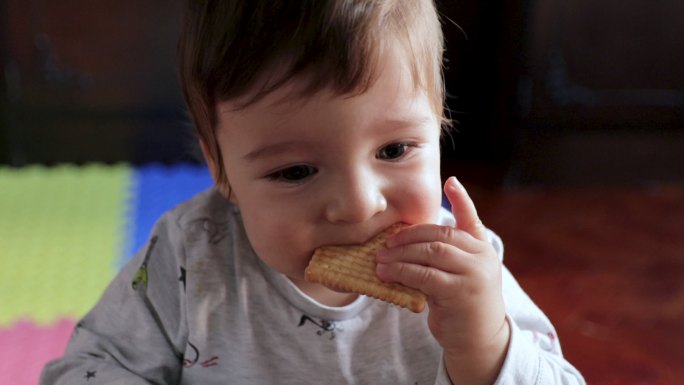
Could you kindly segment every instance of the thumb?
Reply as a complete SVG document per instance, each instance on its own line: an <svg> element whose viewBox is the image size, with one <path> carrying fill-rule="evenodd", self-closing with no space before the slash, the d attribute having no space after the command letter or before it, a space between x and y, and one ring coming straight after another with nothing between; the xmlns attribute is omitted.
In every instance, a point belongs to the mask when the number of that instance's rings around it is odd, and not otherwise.
<svg viewBox="0 0 684 385"><path fill-rule="evenodd" d="M456 228L466 232L478 239L483 241L487 241L487 233L485 227L479 218L474 203L461 183L456 178L452 176L445 183L444 190L445 194L451 205L452 212L456 220Z"/></svg>

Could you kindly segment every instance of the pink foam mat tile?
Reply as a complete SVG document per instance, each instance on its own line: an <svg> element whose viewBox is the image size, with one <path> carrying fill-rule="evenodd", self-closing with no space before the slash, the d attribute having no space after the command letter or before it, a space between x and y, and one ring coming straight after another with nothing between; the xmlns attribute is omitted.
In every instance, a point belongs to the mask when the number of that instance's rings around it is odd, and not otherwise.
<svg viewBox="0 0 684 385"><path fill-rule="evenodd" d="M63 355L67 343L76 324L76 320L63 318L49 325L38 325L28 320L21 320L12 325L0 328L0 385L36 385L42 370L46 363Z"/></svg>

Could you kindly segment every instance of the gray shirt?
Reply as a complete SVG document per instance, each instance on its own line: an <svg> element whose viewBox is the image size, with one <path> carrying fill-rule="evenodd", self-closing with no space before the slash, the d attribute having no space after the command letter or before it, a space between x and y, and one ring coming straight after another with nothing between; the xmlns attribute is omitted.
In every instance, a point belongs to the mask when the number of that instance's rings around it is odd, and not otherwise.
<svg viewBox="0 0 684 385"><path fill-rule="evenodd" d="M439 346L426 327L427 311L418 314L363 296L345 307L326 307L303 293L286 278L262 263L252 250L245 233L238 208L226 200L214 189L210 189L166 214L156 224L148 243L121 271L92 310L78 323L63 357L48 364L42 373L41 384L405 384L448 384ZM584 384L582 377L562 356L555 332L549 321L520 288L504 267L504 295L512 336L507 357L497 384ZM503 251L500 239L490 232L490 239L502 259ZM454 224L453 218L444 210L444 223Z"/></svg>

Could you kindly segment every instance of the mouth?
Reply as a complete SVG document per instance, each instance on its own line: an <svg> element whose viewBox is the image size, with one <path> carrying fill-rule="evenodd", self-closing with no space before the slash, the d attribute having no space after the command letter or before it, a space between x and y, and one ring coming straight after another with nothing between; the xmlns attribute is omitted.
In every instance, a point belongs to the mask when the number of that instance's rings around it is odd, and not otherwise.
<svg viewBox="0 0 684 385"><path fill-rule="evenodd" d="M345 239L341 237L337 239L343 240L322 244L317 247L330 246L352 246L365 244L369 242L375 238L380 234L396 223L392 223L383 227L380 227L372 231L360 231L352 235Z"/></svg>

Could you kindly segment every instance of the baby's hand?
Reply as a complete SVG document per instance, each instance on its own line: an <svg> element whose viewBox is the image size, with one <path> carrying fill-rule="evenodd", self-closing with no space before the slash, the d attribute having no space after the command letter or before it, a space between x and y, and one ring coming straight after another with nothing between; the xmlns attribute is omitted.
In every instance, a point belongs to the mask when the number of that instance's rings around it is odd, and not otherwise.
<svg viewBox="0 0 684 385"><path fill-rule="evenodd" d="M461 384L492 384L496 379L504 360L510 334L509 326L506 320L501 287L501 264L493 247L488 241L486 229L478 217L474 204L461 184L453 176L445 183L445 193L452 206L452 211L457 220L456 227L425 224L412 226L387 239L387 249L378 255L377 275L381 280L400 283L423 291L428 297L429 310L428 325L433 335L443 348L446 368L451 378Z"/></svg>

